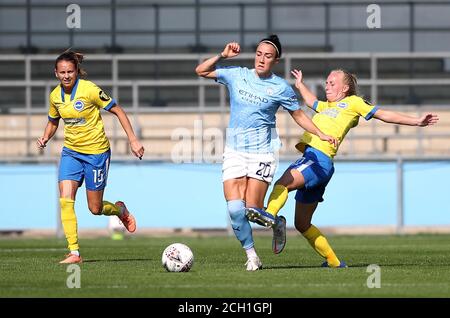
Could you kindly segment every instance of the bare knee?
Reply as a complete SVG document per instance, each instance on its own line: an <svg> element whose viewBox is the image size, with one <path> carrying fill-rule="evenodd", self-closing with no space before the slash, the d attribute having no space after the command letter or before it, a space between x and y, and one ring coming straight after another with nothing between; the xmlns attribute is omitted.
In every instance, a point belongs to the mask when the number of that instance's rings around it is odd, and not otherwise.
<svg viewBox="0 0 450 318"><path fill-rule="evenodd" d="M89 204L89 206L88 206L91 213L95 215L100 215L102 214L103 206L98 204Z"/></svg>
<svg viewBox="0 0 450 318"><path fill-rule="evenodd" d="M295 224L295 228L301 233L303 233L309 229L311 225L309 222L309 224L302 222L296 222Z"/></svg>

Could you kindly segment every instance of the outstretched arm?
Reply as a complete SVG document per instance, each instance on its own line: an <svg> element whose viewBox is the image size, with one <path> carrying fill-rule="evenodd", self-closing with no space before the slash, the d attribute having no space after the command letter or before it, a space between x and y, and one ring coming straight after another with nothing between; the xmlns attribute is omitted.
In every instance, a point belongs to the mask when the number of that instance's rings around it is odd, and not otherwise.
<svg viewBox="0 0 450 318"><path fill-rule="evenodd" d="M215 66L218 61L222 59L230 58L236 56L240 53L240 47L239 43L235 42L229 42L225 47L223 51L219 54L206 60L197 66L195 72L196 70L197 75L206 78L216 79L217 75L215 71Z"/></svg>
<svg viewBox="0 0 450 318"><path fill-rule="evenodd" d="M296 78L295 85L295 86L299 91L307 106L311 108L312 108L314 103L317 99L317 95L316 97L303 82L303 76L301 70L300 70L295 69L291 71L291 74Z"/></svg>
<svg viewBox="0 0 450 318"><path fill-rule="evenodd" d="M331 145L332 143L336 149L339 145L339 141L335 138L331 136L325 135L314 123L302 110L297 110L295 111L289 111L289 112L298 125L310 133L311 133L318 136L321 140L326 141L328 141Z"/></svg>
<svg viewBox="0 0 450 318"><path fill-rule="evenodd" d="M439 119L436 114L428 113L420 117L416 117L388 110L379 109L374 113L374 118L376 118L383 121L383 122L397 124L413 126L421 126L421 127L430 125L434 125Z"/></svg>
<svg viewBox="0 0 450 318"><path fill-rule="evenodd" d="M128 137L131 149L133 154L140 159L141 159L144 153L144 148L136 136L134 132L131 124L124 110L116 103L109 111L115 115L116 115L119 121Z"/></svg>
<svg viewBox="0 0 450 318"><path fill-rule="evenodd" d="M54 121L50 120L48 122L44 131L44 133L42 137L38 138L37 142L37 146L40 150L47 146L46 145L49 140L53 137L56 132L59 125L59 119Z"/></svg>

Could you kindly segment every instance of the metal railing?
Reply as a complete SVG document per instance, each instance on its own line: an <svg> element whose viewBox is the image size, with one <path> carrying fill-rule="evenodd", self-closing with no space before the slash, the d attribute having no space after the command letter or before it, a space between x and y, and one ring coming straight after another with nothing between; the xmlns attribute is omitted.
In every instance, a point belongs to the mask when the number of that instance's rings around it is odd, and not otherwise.
<svg viewBox="0 0 450 318"><path fill-rule="evenodd" d="M78 29L67 27L64 23L67 16L66 9L68 3L59 4L52 2L26 0L25 3L0 3L0 10L11 10L11 16L15 14L20 22L16 28L9 27L0 30L0 36L23 38L23 51L32 52L40 48L39 37L45 36L58 38L51 47L67 46L72 47L79 46L77 39L82 37L84 43L92 37L91 46L101 50L107 41L107 50L114 52L122 51L129 46L121 42L126 37L131 35L145 38L154 53L158 53L166 47L171 37L188 37L191 51L200 52L207 50L210 40L205 38L212 35L227 38L232 36L244 46L249 47L255 43L249 43L248 37L257 34L278 33L288 35L314 35L314 40L309 40L309 45L330 48L335 43L334 36L370 31L364 23L367 17L366 7L374 3L369 1L325 1L321 2L291 1L277 1L267 0L258 2L250 1L232 2L228 1L209 3L198 0L190 1L144 1L124 3L114 0L108 2L78 1L82 13L91 11L97 14L83 15L83 27ZM450 4L446 1L376 1L386 16L394 16L377 31L380 34L401 34L407 40L403 51L416 52L421 34L450 33L449 25L440 23L445 20L445 10ZM147 13L145 22L133 27L125 27L121 21L143 12ZM300 13L305 11L317 17L309 23L301 23L297 17L286 17L286 11L294 11ZM61 25L53 23L48 26L45 22L36 23L36 17L45 8L48 18L53 21L59 21ZM443 18L423 24L422 21L427 21L429 9L436 14L442 13ZM182 17L184 24L180 25L175 20L168 26L166 19L174 16ZM343 19L348 20L355 14L356 9L365 17L352 20L348 23L342 23ZM223 12L228 12L227 19L216 19L225 13L210 17L214 13ZM135 47L142 47L143 40L136 40ZM96 19L103 22L102 28L95 24ZM342 13L342 9L347 9L348 14ZM98 42L98 36L106 40ZM365 49L356 47L357 52ZM61 40L65 38L67 42L63 44ZM393 13L386 14L392 9ZM354 49L350 47L345 50Z"/></svg>
<svg viewBox="0 0 450 318"><path fill-rule="evenodd" d="M227 104L226 89L213 81L202 78L196 78L193 72L193 79L180 79L122 80L118 64L127 61L141 62L146 61L190 61L194 66L211 55L189 54L153 54L149 55L135 54L103 54L99 55L89 55L89 61L110 61L111 79L94 80L98 85L112 87L112 96L119 100L119 87L130 87L132 92L131 99L131 107L126 109L138 124L136 119L139 114L150 113L171 113L176 112L205 114L211 112L220 113L222 117L220 129L225 129L225 117L228 112ZM442 53L437 52L433 53L296 53L288 53L283 57L284 67L283 74L278 74L289 80L292 85L294 81L290 75L290 71L293 66L293 60L299 60L306 61L310 59L327 61L344 59L363 60L369 64L369 78L359 78L359 85L370 88L371 99L374 104L378 104L380 86L408 86L412 87L419 86L431 87L437 85L450 86L450 78L380 78L378 68L379 62L385 59L450 59L450 53L446 52ZM55 80L42 80L32 79L32 63L44 61L54 61L55 55L0 55L0 63L19 62L24 62L25 75L23 80L0 80L0 91L10 88L18 87L25 89L25 106L18 108L9 108L9 113L27 115L26 130L27 154L31 153L29 148L32 140L31 131L31 114L46 114L48 107L48 99L51 89L58 84ZM191 87L197 91L196 106L186 106L143 107L139 101L141 90L148 87L161 88L176 88ZM35 106L32 102L32 88L45 88L45 104ZM219 85L219 97L217 104L208 104L206 98L206 89ZM315 93L324 83L325 77L306 79L307 83ZM254 54L242 54L235 58L236 61L253 60ZM374 123L372 133L374 140L380 136ZM115 122L113 140L119 137L116 133L119 128ZM422 105L409 105L418 110L426 107ZM434 108L447 108L447 105L433 105ZM424 136L419 131L415 137L420 139ZM435 137L450 137L450 131L448 136L440 134ZM286 125L287 136L290 128Z"/></svg>

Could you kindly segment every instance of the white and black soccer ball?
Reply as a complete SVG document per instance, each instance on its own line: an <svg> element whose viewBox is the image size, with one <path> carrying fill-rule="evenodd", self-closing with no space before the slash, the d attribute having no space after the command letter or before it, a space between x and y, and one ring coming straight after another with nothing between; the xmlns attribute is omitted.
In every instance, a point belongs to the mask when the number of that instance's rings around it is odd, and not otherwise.
<svg viewBox="0 0 450 318"><path fill-rule="evenodd" d="M192 268L194 260L194 256L191 250L187 245L180 243L174 243L166 247L162 255L162 264L165 269L170 272L188 272Z"/></svg>

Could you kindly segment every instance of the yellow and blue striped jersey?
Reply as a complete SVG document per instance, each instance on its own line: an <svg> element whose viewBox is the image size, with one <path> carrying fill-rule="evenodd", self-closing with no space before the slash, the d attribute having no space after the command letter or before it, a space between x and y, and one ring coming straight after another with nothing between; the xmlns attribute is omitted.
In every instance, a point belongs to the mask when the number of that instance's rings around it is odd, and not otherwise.
<svg viewBox="0 0 450 318"><path fill-rule="evenodd" d="M357 126L359 121L359 117L363 117L367 120L371 119L375 113L378 107L370 104L360 97L355 95L348 96L338 102L318 101L314 102L313 109L318 113L313 116L312 120L323 133L334 137L336 137L341 143L350 129ZM319 137L308 132L305 132L300 141L296 146L298 150L303 152L306 145L316 148L332 158L336 155L337 150L333 145L326 141L322 141Z"/></svg>
<svg viewBox="0 0 450 318"><path fill-rule="evenodd" d="M64 146L78 152L88 154L99 154L108 150L110 145L105 133L103 123L100 112L100 108L110 110L117 102L110 97L95 84L90 81L78 78L70 94L66 94L62 86L58 85L50 94L50 106L48 114L49 120L58 120L62 118L64 122Z"/></svg>

